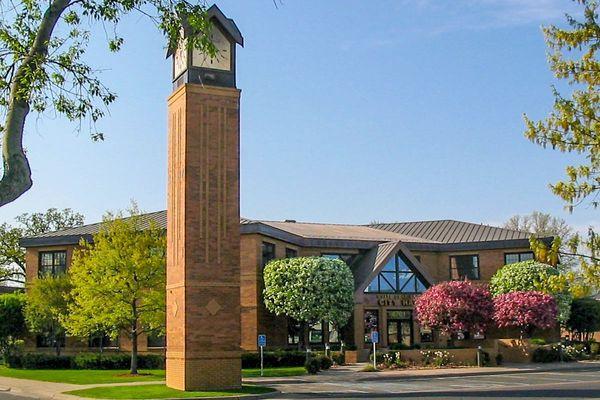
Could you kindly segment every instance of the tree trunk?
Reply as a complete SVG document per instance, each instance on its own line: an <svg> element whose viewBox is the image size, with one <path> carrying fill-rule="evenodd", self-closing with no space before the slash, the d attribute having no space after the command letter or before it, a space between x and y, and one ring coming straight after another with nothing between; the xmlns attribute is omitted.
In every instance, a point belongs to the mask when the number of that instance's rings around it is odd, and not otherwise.
<svg viewBox="0 0 600 400"><path fill-rule="evenodd" d="M137 332L133 331L135 332L131 335L132 348L131 357L130 374L135 375L139 374L138 373L138 337Z"/></svg>
<svg viewBox="0 0 600 400"><path fill-rule="evenodd" d="M52 37L53 31L62 14L69 5L69 0L54 0L45 12L41 22L33 44L28 54L16 70L11 82L10 89L9 102L3 135L2 149L3 165L3 175L0 181L0 206L6 205L19 197L32 186L31 171L28 160L24 151L22 141L25 122L30 110L29 97L31 85L26 83L29 76L33 75L32 71L36 71L46 59L48 52L48 42Z"/></svg>

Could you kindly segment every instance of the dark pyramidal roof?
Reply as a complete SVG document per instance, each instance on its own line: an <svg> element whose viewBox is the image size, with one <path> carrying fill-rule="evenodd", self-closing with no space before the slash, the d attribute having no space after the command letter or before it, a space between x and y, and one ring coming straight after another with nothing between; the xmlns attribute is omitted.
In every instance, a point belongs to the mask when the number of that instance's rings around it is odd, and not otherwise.
<svg viewBox="0 0 600 400"><path fill-rule="evenodd" d="M380 223L368 225L354 225L309 223L290 221L261 221L242 218L240 224L249 228L253 226L260 226L299 237L319 239L354 240L382 242L397 240L407 243L449 244L517 240L527 240L531 234L523 232L480 224L451 220L387 223ZM76 243L82 238L88 238L99 231L101 223L96 223L48 233L23 240L23 246L33 245L41 239L59 239L63 243L71 242ZM159 211L141 215L141 228L146 227L153 223L166 230L167 224L166 211Z"/></svg>

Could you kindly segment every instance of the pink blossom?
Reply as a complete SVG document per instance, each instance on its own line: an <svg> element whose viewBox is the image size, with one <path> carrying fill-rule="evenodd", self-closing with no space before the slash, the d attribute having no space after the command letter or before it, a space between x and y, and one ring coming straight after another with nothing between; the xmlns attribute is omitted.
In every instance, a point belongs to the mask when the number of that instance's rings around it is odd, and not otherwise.
<svg viewBox="0 0 600 400"><path fill-rule="evenodd" d="M556 325L557 321L557 305L555 299L550 295L536 291L518 291L500 295L494 298L494 319L498 327L518 327L523 330L531 328L547 329Z"/></svg>
<svg viewBox="0 0 600 400"><path fill-rule="evenodd" d="M484 332L492 321L494 309L490 294L487 287L474 284L468 281L453 281L439 284L431 287L415 300L415 306L416 318L421 325L434 329L438 329L445 333L454 333L461 331Z"/></svg>

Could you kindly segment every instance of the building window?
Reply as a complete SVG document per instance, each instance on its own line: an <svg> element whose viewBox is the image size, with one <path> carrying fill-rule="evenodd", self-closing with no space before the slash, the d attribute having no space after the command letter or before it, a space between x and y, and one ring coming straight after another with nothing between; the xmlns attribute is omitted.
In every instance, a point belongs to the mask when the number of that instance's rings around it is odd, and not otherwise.
<svg viewBox="0 0 600 400"><path fill-rule="evenodd" d="M264 268L271 260L275 259L275 245L271 243L266 242L262 242L262 267Z"/></svg>
<svg viewBox="0 0 600 400"><path fill-rule="evenodd" d="M38 348L56 348L57 341L60 347L65 347L66 335L63 333L55 338L54 336L49 334L47 335L38 335L36 338L36 344Z"/></svg>
<svg viewBox="0 0 600 400"><path fill-rule="evenodd" d="M433 333L432 329L423 327L421 327L420 330L420 342L425 343L429 342L433 342Z"/></svg>
<svg viewBox="0 0 600 400"><path fill-rule="evenodd" d="M39 253L39 277L50 276L57 276L65 273L66 269L66 251L45 251Z"/></svg>
<svg viewBox="0 0 600 400"><path fill-rule="evenodd" d="M456 256L450 256L450 279L455 280L462 280L467 279L472 280L476 280L480 279L479 266L479 259L478 255L460 255Z"/></svg>
<svg viewBox="0 0 600 400"><path fill-rule="evenodd" d="M427 286L424 279L416 273L414 267L403 254L399 253L391 257L378 275L373 280L365 290L366 293L398 293L413 294L425 292Z"/></svg>
<svg viewBox="0 0 600 400"><path fill-rule="evenodd" d="M290 248L286 248L286 258L294 258L298 256L298 251L295 249Z"/></svg>
<svg viewBox="0 0 600 400"><path fill-rule="evenodd" d="M150 348L165 348L166 346L166 337L165 335L153 334L149 334L147 337L147 347Z"/></svg>
<svg viewBox="0 0 600 400"><path fill-rule="evenodd" d="M318 322L309 326L309 343L313 344L322 343L323 341L323 326L322 322Z"/></svg>
<svg viewBox="0 0 600 400"><path fill-rule="evenodd" d="M113 340L107 335L98 334L94 335L91 335L88 340L88 347L93 348L118 348L119 344L118 337Z"/></svg>
<svg viewBox="0 0 600 400"><path fill-rule="evenodd" d="M515 263L534 259L534 255L533 252L529 251L528 252L506 253L504 255L504 264L506 265Z"/></svg>
<svg viewBox="0 0 600 400"><path fill-rule="evenodd" d="M287 342L290 345L295 345L299 343L300 341L301 329L301 325L299 322L289 318L288 321L287 325L288 329Z"/></svg>
<svg viewBox="0 0 600 400"><path fill-rule="evenodd" d="M364 343L371 343L371 332L375 331L379 331L379 315L378 310L365 310L363 319L364 323Z"/></svg>
<svg viewBox="0 0 600 400"><path fill-rule="evenodd" d="M357 254L332 253L322 253L321 256L322 257L330 259L338 259L343 261L348 265L350 266L355 260L357 256Z"/></svg>

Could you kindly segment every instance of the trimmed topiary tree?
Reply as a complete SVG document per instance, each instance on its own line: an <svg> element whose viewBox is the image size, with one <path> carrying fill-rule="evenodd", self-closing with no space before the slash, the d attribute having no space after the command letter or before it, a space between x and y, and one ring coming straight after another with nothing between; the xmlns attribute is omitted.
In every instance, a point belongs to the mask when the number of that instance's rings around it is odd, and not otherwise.
<svg viewBox="0 0 600 400"><path fill-rule="evenodd" d="M484 332L492 321L493 313L493 304L490 293L486 288L467 281L453 281L438 284L429 288L415 300L415 311L417 321L423 326L439 330L444 333L451 335L461 331Z"/></svg>
<svg viewBox="0 0 600 400"><path fill-rule="evenodd" d="M497 271L492 277L490 281L490 291L493 297L513 292L537 291L552 295L556 301L558 309L557 320L562 324L566 323L569 317L571 307L572 297L569 293L565 280L560 278L559 270L553 266L532 260L521 262L506 265Z"/></svg>
<svg viewBox="0 0 600 400"><path fill-rule="evenodd" d="M493 301L494 305L494 320L498 327L515 327L520 329L521 333L521 338L531 336L533 328L546 329L556 326L557 320L557 305L555 299L550 295L537 291L517 291L496 296Z"/></svg>
<svg viewBox="0 0 600 400"><path fill-rule="evenodd" d="M580 340L586 341L591 339L594 333L600 331L600 301L592 298L582 298L573 300L571 307L571 312L570 317L566 324L566 327L573 336Z"/></svg>
<svg viewBox="0 0 600 400"><path fill-rule="evenodd" d="M299 257L274 260L267 264L263 272L265 287L263 292L265 305L268 310L278 315L284 315L299 321L303 326L303 341L306 345L307 324L319 321L329 321L341 327L346 324L352 314L354 305L354 281L352 273L347 264L340 260L335 260L319 257Z"/></svg>

